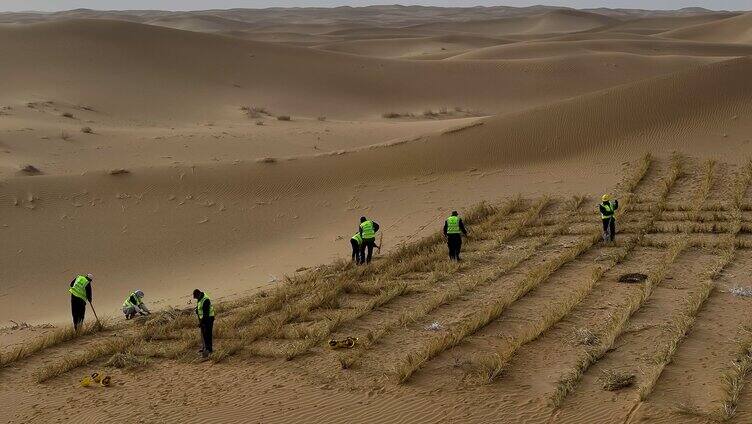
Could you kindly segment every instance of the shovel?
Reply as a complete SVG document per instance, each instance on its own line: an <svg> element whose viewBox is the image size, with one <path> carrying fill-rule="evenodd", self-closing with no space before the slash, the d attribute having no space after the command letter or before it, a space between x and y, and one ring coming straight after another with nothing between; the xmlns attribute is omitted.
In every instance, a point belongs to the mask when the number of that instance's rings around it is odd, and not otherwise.
<svg viewBox="0 0 752 424"><path fill-rule="evenodd" d="M89 303L89 304L95 317L97 324L98 329L102 329L103 327L103 326L98 318L97 314L90 300Z"/></svg>

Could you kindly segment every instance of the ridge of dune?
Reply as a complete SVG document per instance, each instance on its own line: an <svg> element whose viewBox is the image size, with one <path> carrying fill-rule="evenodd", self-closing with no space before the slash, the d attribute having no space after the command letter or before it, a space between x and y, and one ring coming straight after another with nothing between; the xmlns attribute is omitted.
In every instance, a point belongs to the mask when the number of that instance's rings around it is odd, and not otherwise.
<svg viewBox="0 0 752 424"><path fill-rule="evenodd" d="M389 58L407 58L418 57L422 55L441 53L445 51L454 52L472 50L502 44L510 43L514 41L495 38L467 35L454 34L432 37L379 39L365 40L358 40L339 42L317 45L316 49L374 57Z"/></svg>
<svg viewBox="0 0 752 424"><path fill-rule="evenodd" d="M701 14L682 16L670 16L648 17L633 19L629 19L622 23L618 23L606 30L610 32L616 31L621 32L628 32L638 34L654 34L678 29L696 25L710 23L738 15L731 13L714 13L710 12Z"/></svg>
<svg viewBox="0 0 752 424"><path fill-rule="evenodd" d="M668 38L672 38L699 41L752 44L752 11L741 15L687 27L677 29L661 33L660 36Z"/></svg>
<svg viewBox="0 0 752 424"><path fill-rule="evenodd" d="M565 33L585 31L609 25L618 22L616 19L594 13L570 10L555 10L537 15L491 19L492 20L479 20L463 22L442 22L416 25L408 28L415 29L434 30L480 34L488 36L499 36L519 34L526 35Z"/></svg>
<svg viewBox="0 0 752 424"><path fill-rule="evenodd" d="M255 26L245 22L230 19L207 14L185 13L187 14L173 16L161 17L143 22L147 24L183 30L204 32L235 31L246 30Z"/></svg>
<svg viewBox="0 0 752 424"><path fill-rule="evenodd" d="M592 63L555 59L529 63L508 63L425 61L405 61L360 57L292 46L243 40L222 36L119 21L82 20L45 23L0 29L0 47L7 65L0 68L0 102L19 103L42 100L59 100L74 104L85 104L119 118L163 122L240 118L239 107L243 105L264 106L278 113L308 116L374 117L390 111L421 111L432 108L460 106L489 113L509 112L644 78L675 71L703 61L689 58L657 66L638 60L628 71L596 73ZM580 77L586 72L592 76L586 81Z"/></svg>
<svg viewBox="0 0 752 424"><path fill-rule="evenodd" d="M595 53L623 53L647 56L725 57L746 56L752 54L752 46L740 44L700 42L685 40L645 39L609 39L607 34L601 39L579 40L573 41L547 40L486 47L477 49L452 57L453 60L488 60L511 59L528 59L562 57Z"/></svg>

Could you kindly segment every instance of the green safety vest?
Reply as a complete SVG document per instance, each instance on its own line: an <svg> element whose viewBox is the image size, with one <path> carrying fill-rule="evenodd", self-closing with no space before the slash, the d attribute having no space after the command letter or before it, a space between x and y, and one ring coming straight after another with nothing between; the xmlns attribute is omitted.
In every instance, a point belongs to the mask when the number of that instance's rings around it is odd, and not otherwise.
<svg viewBox="0 0 752 424"><path fill-rule="evenodd" d="M354 240L359 244L357 245L362 245L362 242L363 240L360 234L361 233L356 233L352 238L352 240Z"/></svg>
<svg viewBox="0 0 752 424"><path fill-rule="evenodd" d="M136 295L133 291L126 299L123 304L123 307L139 306L143 304L141 298ZM135 297L137 300L136 306L130 301L131 297Z"/></svg>
<svg viewBox="0 0 752 424"><path fill-rule="evenodd" d="M461 233L460 224L459 226L460 220L461 219L457 216L451 216L446 219L447 227L447 234L459 234Z"/></svg>
<svg viewBox="0 0 752 424"><path fill-rule="evenodd" d="M609 219L613 217L614 215L614 210L613 206L611 202L606 203L608 204L604 204L600 205L602 206L606 209L607 213L605 214L601 214L602 219Z"/></svg>
<svg viewBox="0 0 752 424"><path fill-rule="evenodd" d="M373 239L375 238L375 234L373 222L369 220L366 221L360 224L360 227L362 231L362 238L365 239Z"/></svg>
<svg viewBox="0 0 752 424"><path fill-rule="evenodd" d="M199 300L198 300L196 309L199 319L203 319L203 303L207 300L211 300L209 296L204 293L203 297ZM214 305L213 303L210 303L210 309L209 314L210 318L215 316Z"/></svg>
<svg viewBox="0 0 752 424"><path fill-rule="evenodd" d="M86 286L91 282L84 276L78 275L75 280L73 286L69 288L69 292L73 295L87 302L86 291Z"/></svg>

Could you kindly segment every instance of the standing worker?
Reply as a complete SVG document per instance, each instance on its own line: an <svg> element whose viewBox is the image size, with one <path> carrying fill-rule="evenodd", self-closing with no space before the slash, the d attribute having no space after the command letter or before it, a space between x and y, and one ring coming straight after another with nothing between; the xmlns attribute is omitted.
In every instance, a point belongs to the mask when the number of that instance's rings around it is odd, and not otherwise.
<svg viewBox="0 0 752 424"><path fill-rule="evenodd" d="M371 263L373 249L376 245L375 238L376 232L379 232L379 224L374 221L369 220L365 217L361 217L358 233L362 239L361 250L361 260L365 257L365 263ZM367 248L368 252L367 257L365 252Z"/></svg>
<svg viewBox="0 0 752 424"><path fill-rule="evenodd" d="M451 215L446 219L443 230L443 234L446 236L450 260L460 261L460 254L462 242L462 235L468 236L462 219L458 215L458 211L453 211Z"/></svg>
<svg viewBox="0 0 752 424"><path fill-rule="evenodd" d="M363 239L358 231L351 239L352 255L352 259L356 264L360 264L364 262L361 251L361 247L363 243Z"/></svg>
<svg viewBox="0 0 752 424"><path fill-rule="evenodd" d="M76 332L83 322L85 317L86 307L86 303L92 301L92 289L90 284L93 280L93 276L90 272L89 274L76 276L70 283L69 287L69 291L71 295L71 307L74 329Z"/></svg>
<svg viewBox="0 0 752 424"><path fill-rule="evenodd" d="M213 351L212 345L213 327L215 316L215 312L213 304L207 294L196 288L193 292L193 298L197 300L196 312L199 322L203 342L203 346L200 352L203 358L210 356Z"/></svg>
<svg viewBox="0 0 752 424"><path fill-rule="evenodd" d="M143 315L147 315L151 313L145 303L143 302L144 292L140 290L136 290L129 295L124 302L122 310L127 320L132 319L136 314Z"/></svg>
<svg viewBox="0 0 752 424"><path fill-rule="evenodd" d="M618 208L618 200L612 200L611 195L605 193L602 197L602 203L598 206L601 214L603 229L603 238L604 242L609 240L614 243L615 239L615 213Z"/></svg>

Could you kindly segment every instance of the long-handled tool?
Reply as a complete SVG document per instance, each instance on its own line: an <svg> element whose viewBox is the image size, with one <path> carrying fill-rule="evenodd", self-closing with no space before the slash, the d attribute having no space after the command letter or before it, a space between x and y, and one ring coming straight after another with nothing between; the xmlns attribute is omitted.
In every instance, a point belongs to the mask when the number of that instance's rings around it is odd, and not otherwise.
<svg viewBox="0 0 752 424"><path fill-rule="evenodd" d="M88 301L96 320L97 324L98 327L101 328L103 327L99 319L91 301Z"/></svg>
<svg viewBox="0 0 752 424"><path fill-rule="evenodd" d="M382 246L383 244L383 233L384 232L380 233L379 243L377 247L377 252L380 256Z"/></svg>

